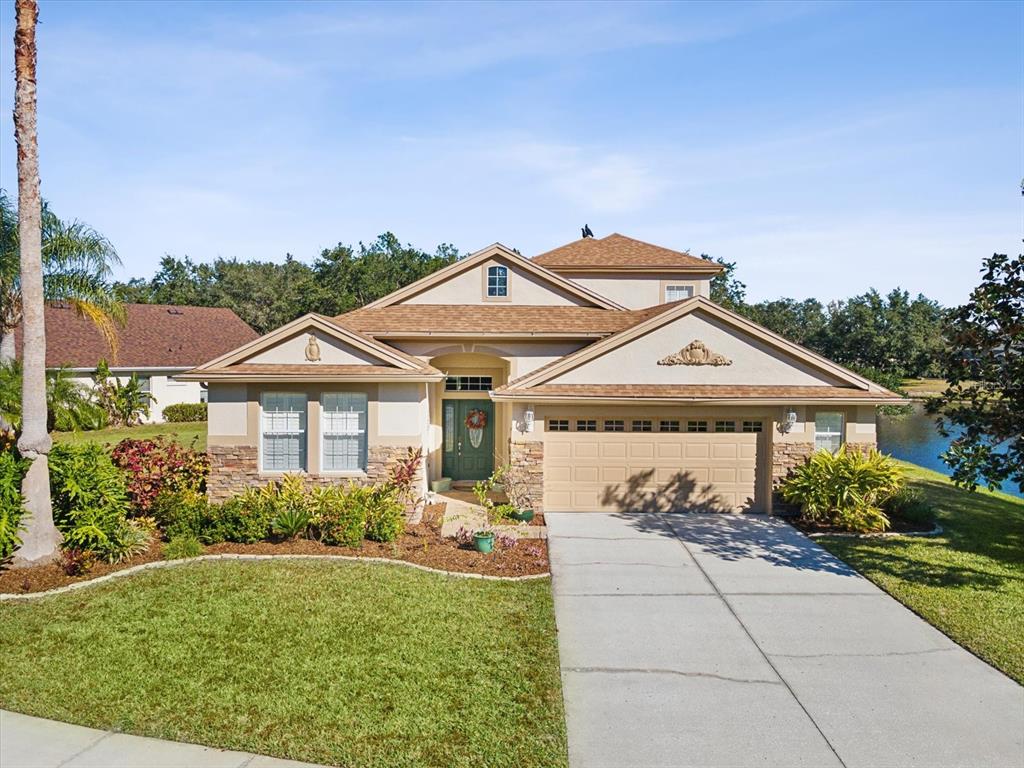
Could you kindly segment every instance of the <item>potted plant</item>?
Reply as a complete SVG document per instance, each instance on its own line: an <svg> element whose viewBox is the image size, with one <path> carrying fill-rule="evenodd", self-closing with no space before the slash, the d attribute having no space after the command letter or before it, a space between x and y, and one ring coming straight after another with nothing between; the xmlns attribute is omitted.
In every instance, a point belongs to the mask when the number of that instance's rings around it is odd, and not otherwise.
<svg viewBox="0 0 1024 768"><path fill-rule="evenodd" d="M474 548L479 552L485 554L490 554L493 550L495 538L495 534L493 530L483 529L478 531L474 532L473 537Z"/></svg>

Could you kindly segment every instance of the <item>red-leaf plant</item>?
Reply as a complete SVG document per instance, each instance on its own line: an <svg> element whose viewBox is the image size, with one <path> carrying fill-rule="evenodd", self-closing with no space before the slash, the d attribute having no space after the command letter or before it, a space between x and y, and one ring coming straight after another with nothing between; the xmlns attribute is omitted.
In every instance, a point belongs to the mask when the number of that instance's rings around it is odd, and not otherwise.
<svg viewBox="0 0 1024 768"><path fill-rule="evenodd" d="M163 490L204 492L206 476L209 470L209 460L206 454L162 437L151 439L124 439L111 450L113 462L125 472L129 495L136 514L147 514L156 498Z"/></svg>

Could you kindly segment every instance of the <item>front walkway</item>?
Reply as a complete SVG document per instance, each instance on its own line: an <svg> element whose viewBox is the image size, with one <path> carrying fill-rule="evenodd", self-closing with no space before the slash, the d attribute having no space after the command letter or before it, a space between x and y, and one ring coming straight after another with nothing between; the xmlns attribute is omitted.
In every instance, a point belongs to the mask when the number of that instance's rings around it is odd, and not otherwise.
<svg viewBox="0 0 1024 768"><path fill-rule="evenodd" d="M242 752L213 749L201 746L108 732L0 710L0 767L5 768L127 768L318 768L311 764L279 759Z"/></svg>
<svg viewBox="0 0 1024 768"><path fill-rule="evenodd" d="M959 766L1008 768L1024 766L1024 688L967 652L784 522L760 516L680 515L547 514L571 767L676 766L839 766L873 768L905 766Z"/></svg>

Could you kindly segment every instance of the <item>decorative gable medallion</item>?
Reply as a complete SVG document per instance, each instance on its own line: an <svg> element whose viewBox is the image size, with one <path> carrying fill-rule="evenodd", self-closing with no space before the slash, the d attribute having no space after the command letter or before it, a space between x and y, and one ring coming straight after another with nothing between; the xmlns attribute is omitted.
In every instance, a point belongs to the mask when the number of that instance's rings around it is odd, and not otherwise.
<svg viewBox="0 0 1024 768"><path fill-rule="evenodd" d="M309 334L305 350L305 359L310 362L319 362L321 359L321 351L317 339L313 334Z"/></svg>
<svg viewBox="0 0 1024 768"><path fill-rule="evenodd" d="M720 354L711 351L702 341L696 339L676 353L670 355L659 360L657 365L698 365L727 366L732 364L731 360Z"/></svg>

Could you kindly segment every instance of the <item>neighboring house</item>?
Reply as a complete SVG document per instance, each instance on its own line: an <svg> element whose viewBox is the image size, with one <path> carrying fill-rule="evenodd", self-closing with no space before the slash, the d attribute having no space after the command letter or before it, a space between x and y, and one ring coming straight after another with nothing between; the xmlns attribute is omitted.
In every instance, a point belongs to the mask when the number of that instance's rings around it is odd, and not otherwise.
<svg viewBox="0 0 1024 768"><path fill-rule="evenodd" d="M258 335L230 309L186 306L126 304L126 323L117 329L118 342L116 354L93 323L66 304L54 303L45 308L45 320L47 344L46 363L48 369L67 368L83 386L91 387L97 366L101 360L106 360L113 375L124 382L134 373L153 398L147 422L161 422L163 409L171 404L204 402L206 398L206 389L200 382L179 380L176 376L202 362L255 339Z"/></svg>
<svg viewBox="0 0 1024 768"><path fill-rule="evenodd" d="M900 399L893 393L716 305L708 298L710 280L721 268L711 262L614 234L602 239L585 238L530 260L497 243L364 307L335 318L308 315L185 374L182 379L209 384L210 494L216 499L287 472L305 472L314 483L369 482L386 476L390 464L414 447L424 449L426 479L478 480L506 462L526 469L536 508L551 511L682 509L771 512L773 486L816 448L836 449L845 442L862 450L875 445L875 406Z"/></svg>

